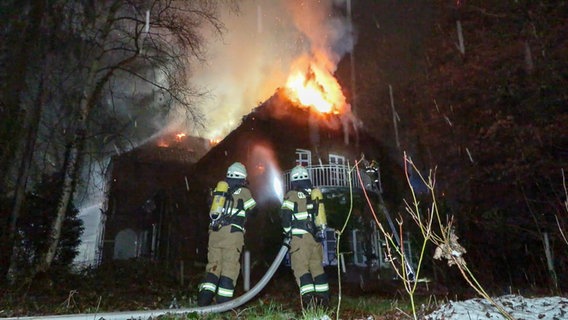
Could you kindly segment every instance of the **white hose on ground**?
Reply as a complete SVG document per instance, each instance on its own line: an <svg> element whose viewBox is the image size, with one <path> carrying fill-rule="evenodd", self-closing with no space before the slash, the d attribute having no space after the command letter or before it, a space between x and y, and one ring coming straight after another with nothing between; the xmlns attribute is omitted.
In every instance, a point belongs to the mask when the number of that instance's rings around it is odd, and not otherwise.
<svg viewBox="0 0 568 320"><path fill-rule="evenodd" d="M69 314L63 315L2 318L2 320L47 319L54 320L58 319L73 320L98 320L102 319L107 320L149 319L165 315L178 315L190 313L197 313L199 314L224 312L238 307L244 304L254 297L263 289L279 267L289 248L289 244L286 240L275 259L266 273L254 287L241 296L227 302L219 304L201 307L173 309L145 310L102 313Z"/></svg>

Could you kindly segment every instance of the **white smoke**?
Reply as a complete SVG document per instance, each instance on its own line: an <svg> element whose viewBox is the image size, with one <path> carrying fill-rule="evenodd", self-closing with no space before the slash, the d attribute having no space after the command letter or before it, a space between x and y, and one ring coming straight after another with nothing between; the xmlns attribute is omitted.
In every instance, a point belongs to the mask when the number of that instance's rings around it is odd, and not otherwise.
<svg viewBox="0 0 568 320"><path fill-rule="evenodd" d="M207 118L207 131L202 134L208 138L222 138L229 132L240 124L241 118L272 95L280 87L284 86L292 64L298 57L308 55L323 61L329 72L333 73L344 54L352 50L354 43L352 27L346 14L349 1L328 0L316 1L296 1L282 0L274 1L251 0L241 2L241 10L239 14L223 13L223 19L228 31L222 40L212 42L209 48L208 62L192 72L192 82L201 87L209 89L212 95L202 106Z"/></svg>
<svg viewBox="0 0 568 320"><path fill-rule="evenodd" d="M211 37L207 62L194 64L191 73L191 83L213 93L201 106L207 118L206 132L201 133L202 137L213 139L222 138L240 124L241 118L258 105L274 94L277 88L284 86L293 62L300 56L310 56L323 62L329 72L333 73L343 55L352 50L354 42L352 29L345 14L350 1L326 0L317 1L307 0L245 0L240 2L240 14L225 12L221 17L228 31L222 39ZM152 110L139 110L131 106L145 105L154 110L164 103L162 93L153 91L145 84L138 81L116 81L115 95L108 97L108 105L117 111L117 116L134 122L133 131L128 137L136 137L126 143L113 144L117 154L125 152L165 132L181 130L180 116L162 118ZM104 199L104 172L96 172L97 183L90 186L86 197L77 204L80 209L80 216L85 223L85 233L82 238L81 253L75 261L80 264L94 262L104 217L100 213ZM279 169L267 164L268 173L273 177L274 186L267 196L281 198L281 182L277 178L280 174ZM131 105L132 96L140 96L140 103ZM186 128L188 132L194 132L195 128ZM109 159L104 159L100 163L107 164Z"/></svg>

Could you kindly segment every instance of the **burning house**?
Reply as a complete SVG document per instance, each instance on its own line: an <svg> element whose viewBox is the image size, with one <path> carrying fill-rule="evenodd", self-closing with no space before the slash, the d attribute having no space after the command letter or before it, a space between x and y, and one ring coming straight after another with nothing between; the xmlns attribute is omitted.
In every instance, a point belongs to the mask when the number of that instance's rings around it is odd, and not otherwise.
<svg viewBox="0 0 568 320"><path fill-rule="evenodd" d="M193 208L199 211L202 219L201 225L206 224L208 217L208 193L218 180L223 178L227 167L236 160L247 166L249 186L258 204L258 211L247 223L246 245L253 258L270 262L281 243L282 235L279 220L279 210L283 195L290 187L289 176L291 168L298 164L306 166L314 185L320 188L324 194L329 225L327 240L324 244L324 265L335 265L341 262L343 266L378 270L382 268L389 269L390 265L385 258L384 246L385 238L377 228L376 219L387 225L382 209L395 208L400 202L400 194L405 180L400 166L389 157L389 153L380 143L365 132L355 117L350 112L322 112L314 108L307 108L291 100L285 89L279 89L273 96L242 119L242 123L224 139L216 145L191 168L190 182L199 189L189 195ZM345 252L342 260L337 258L335 230L340 230L349 218L348 227L340 246L340 252ZM198 247L207 248L205 236ZM369 207L366 197L370 198L373 208ZM410 252L410 245L406 242L406 253ZM200 258L205 260L205 251Z"/></svg>
<svg viewBox="0 0 568 320"><path fill-rule="evenodd" d="M279 219L279 210L282 198L289 185L289 170L299 163L307 168L314 184L323 191L329 223L328 236L325 245L324 264L333 266L339 263L348 268L381 270L391 268L385 258L384 237L378 230L375 219L379 219L386 225L381 207L394 208L401 202L399 197L404 181L401 167L389 157L389 153L380 143L365 132L355 117L349 112L323 112L303 106L291 100L285 89L279 89L274 95L243 118L241 124L221 141L207 150L202 139L193 141L199 148L180 147L181 143L168 146L146 146L119 157L114 162L112 186L106 225L104 259L148 258L167 262L184 261L188 264L206 261L207 236L210 193L218 180L223 179L228 166L237 160L247 166L249 186L258 204L257 212L247 221L246 246L253 259L269 263L280 246L282 237ZM340 244L343 260L337 257L335 231L341 229L348 219L348 226ZM371 163L378 164L371 173L365 171ZM412 252L407 242L405 252ZM370 209L366 196L374 207Z"/></svg>
<svg viewBox="0 0 568 320"><path fill-rule="evenodd" d="M362 123L351 111L338 82L333 76L329 66L333 64L322 54L297 59L285 86L276 90L273 96L244 116L240 125L206 152L195 152L184 161L181 156L174 162L156 157L150 160L142 155L144 151L137 151L116 160L110 199L105 244L105 259L120 259L145 256L157 260L170 262L183 261L187 264L206 261L207 236L211 190L225 175L228 166L237 160L247 166L249 186L258 205L256 212L249 219L245 236L246 250L250 251L252 259L263 265L271 262L282 241L279 212L283 196L289 187L289 170L299 163L307 168L314 185L323 191L329 227L324 245L324 264L378 271L390 269L390 264L385 260L384 237L377 229L378 221L388 224L388 209L398 209L405 183L402 169L383 145L364 130ZM340 243L336 243L335 230L341 230L346 227ZM411 258L409 243L404 243L404 252ZM337 245L341 254L337 256Z"/></svg>

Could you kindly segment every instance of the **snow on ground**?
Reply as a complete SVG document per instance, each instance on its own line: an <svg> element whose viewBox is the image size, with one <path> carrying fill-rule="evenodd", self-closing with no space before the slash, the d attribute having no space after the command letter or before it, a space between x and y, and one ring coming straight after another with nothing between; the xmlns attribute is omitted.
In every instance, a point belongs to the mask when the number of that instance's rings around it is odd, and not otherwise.
<svg viewBox="0 0 568 320"><path fill-rule="evenodd" d="M514 319L521 320L563 320L568 319L568 298L559 297L527 298L517 295L506 295L494 299L496 303L500 304ZM501 319L506 319L488 300L478 298L462 301L450 301L437 310L426 317L429 320L454 320Z"/></svg>

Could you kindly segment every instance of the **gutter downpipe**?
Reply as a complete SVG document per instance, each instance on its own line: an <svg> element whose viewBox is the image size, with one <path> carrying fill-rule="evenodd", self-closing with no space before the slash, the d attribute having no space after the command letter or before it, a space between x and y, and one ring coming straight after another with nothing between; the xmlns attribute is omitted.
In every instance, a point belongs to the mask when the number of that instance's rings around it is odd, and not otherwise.
<svg viewBox="0 0 568 320"><path fill-rule="evenodd" d="M289 249L289 240L286 238L278 254L268 270L258 283L252 289L241 296L225 303L202 307L171 309L145 310L135 311L127 311L104 313L68 314L63 315L41 316L2 318L0 320L26 320L30 319L69 320L117 320L140 319L153 319L160 316L169 315L178 315L190 313L196 313L200 314L224 312L238 307L246 303L261 291L272 277L278 268Z"/></svg>

